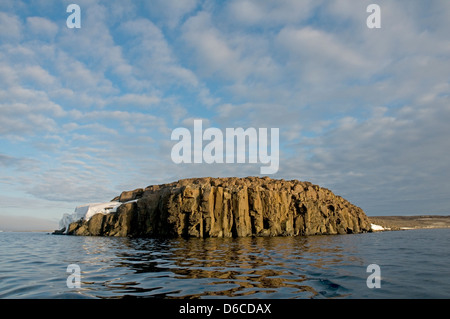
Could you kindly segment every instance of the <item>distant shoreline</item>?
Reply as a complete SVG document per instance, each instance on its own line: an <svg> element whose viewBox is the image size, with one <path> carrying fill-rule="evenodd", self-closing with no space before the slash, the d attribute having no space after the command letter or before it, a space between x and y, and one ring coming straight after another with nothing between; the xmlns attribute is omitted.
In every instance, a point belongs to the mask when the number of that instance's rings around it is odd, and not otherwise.
<svg viewBox="0 0 450 319"><path fill-rule="evenodd" d="M12 230L9 229L5 230L0 230L0 233L51 233L55 230Z"/></svg>
<svg viewBox="0 0 450 319"><path fill-rule="evenodd" d="M416 216L367 216L371 224L380 226L384 229L382 231L395 231L399 230L422 229L427 229L450 228L450 215L420 215ZM6 233L12 232L35 233L53 233L55 230L17 230L7 229L0 231ZM375 231L379 231L381 230L373 230Z"/></svg>
<svg viewBox="0 0 450 319"><path fill-rule="evenodd" d="M450 216L440 215L421 215L417 216L368 216L369 220L373 224L381 226L386 230L397 230L420 229L449 228L450 228Z"/></svg>

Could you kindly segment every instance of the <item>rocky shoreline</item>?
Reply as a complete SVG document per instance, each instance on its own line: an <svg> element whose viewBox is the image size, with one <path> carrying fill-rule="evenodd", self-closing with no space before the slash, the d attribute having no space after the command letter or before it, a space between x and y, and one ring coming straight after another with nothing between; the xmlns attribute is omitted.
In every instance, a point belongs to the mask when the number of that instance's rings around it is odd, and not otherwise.
<svg viewBox="0 0 450 319"><path fill-rule="evenodd" d="M386 230L400 230L417 229L440 228L450 228L450 215L421 215L419 216L370 216L368 217L371 223L382 227Z"/></svg>
<svg viewBox="0 0 450 319"><path fill-rule="evenodd" d="M173 183L151 186L123 192L111 201L111 205L95 205L102 208L104 213L88 214L89 218L82 218L67 225L60 233L71 235L101 236L158 237L238 237L261 236L285 236L362 233L371 231L371 223L363 210L327 189L308 182L277 180L266 177L226 178L208 178L183 179ZM91 208L83 206L89 212Z"/></svg>

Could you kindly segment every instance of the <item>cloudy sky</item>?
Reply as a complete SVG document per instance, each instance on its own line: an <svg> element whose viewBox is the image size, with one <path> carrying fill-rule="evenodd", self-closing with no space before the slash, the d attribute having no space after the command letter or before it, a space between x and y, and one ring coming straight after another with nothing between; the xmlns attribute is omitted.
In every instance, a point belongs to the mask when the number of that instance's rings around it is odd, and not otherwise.
<svg viewBox="0 0 450 319"><path fill-rule="evenodd" d="M108 201L125 190L197 176L259 176L261 164L175 164L171 159L171 132L178 127L192 128L194 119L202 119L204 128L279 128L280 164L278 172L270 177L308 181L326 187L362 208L369 215L450 214L450 1L319 0L153 1L31 1L1 0L0 9L0 230L7 222L44 219L57 222L62 215L85 203ZM381 29L368 29L366 8L372 2L381 7ZM66 8L72 2L81 7L81 28L68 29Z"/></svg>

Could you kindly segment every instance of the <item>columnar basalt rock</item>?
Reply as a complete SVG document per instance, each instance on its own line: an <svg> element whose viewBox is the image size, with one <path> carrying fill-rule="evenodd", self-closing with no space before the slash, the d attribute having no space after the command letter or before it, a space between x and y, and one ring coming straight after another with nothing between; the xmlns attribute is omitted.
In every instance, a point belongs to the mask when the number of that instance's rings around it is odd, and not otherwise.
<svg viewBox="0 0 450 319"><path fill-rule="evenodd" d="M334 194L329 190L307 182L278 180L258 177L233 178L200 178L184 179L174 183L150 186L144 189L124 192L114 199L124 203L114 213L94 215L89 221L80 221L70 224L67 234L78 235L149 237L236 237L259 236L284 236L361 233L370 231L371 227L369 220L362 209Z"/></svg>

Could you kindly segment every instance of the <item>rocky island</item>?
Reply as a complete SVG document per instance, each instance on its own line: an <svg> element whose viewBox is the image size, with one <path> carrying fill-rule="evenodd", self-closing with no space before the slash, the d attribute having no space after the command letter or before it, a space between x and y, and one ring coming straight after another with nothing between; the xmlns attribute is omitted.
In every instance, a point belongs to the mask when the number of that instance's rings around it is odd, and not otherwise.
<svg viewBox="0 0 450 319"><path fill-rule="evenodd" d="M64 226L58 233L73 235L104 236L158 237L237 237L260 236L286 236L359 233L371 231L371 223L363 210L327 189L307 182L279 180L266 177L226 178L207 178L184 179L169 184L155 185L123 192L110 202L92 206L86 205L77 211L83 214L66 216ZM93 206L102 209L93 210Z"/></svg>

